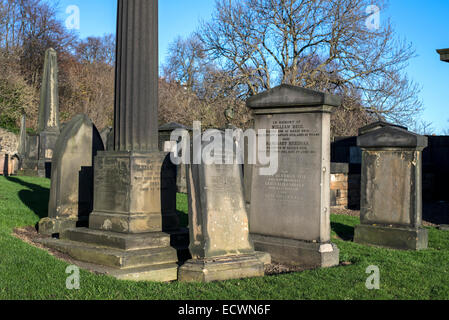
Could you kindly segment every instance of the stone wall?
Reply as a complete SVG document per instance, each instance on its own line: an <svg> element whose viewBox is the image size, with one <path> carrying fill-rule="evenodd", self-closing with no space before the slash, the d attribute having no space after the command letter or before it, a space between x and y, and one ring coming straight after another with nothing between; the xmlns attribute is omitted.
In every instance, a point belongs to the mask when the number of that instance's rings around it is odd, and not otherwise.
<svg viewBox="0 0 449 320"><path fill-rule="evenodd" d="M331 181L330 185L331 193L331 206L337 208L347 208L355 210L360 210L360 181L361 177L360 172L360 166L356 166L345 163L331 163Z"/></svg>
<svg viewBox="0 0 449 320"><path fill-rule="evenodd" d="M0 152L3 152L12 156L16 154L18 149L18 145L19 141L18 136L4 129L0 128Z"/></svg>

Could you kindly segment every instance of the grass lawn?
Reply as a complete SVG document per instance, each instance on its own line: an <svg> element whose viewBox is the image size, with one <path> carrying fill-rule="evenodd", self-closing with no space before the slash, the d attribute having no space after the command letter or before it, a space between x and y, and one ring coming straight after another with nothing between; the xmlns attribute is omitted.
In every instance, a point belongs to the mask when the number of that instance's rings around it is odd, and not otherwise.
<svg viewBox="0 0 449 320"><path fill-rule="evenodd" d="M375 248L355 244L351 241L354 226L360 223L358 219L350 216L332 215L332 236L335 243L340 249L340 260L352 263L346 266L250 279L203 284L135 282L120 281L113 278L81 271L81 290L66 290L66 263L58 260L46 252L29 245L11 235L14 228L35 225L40 218L46 216L50 180L27 177L16 177L8 178L0 177L0 299L180 299L275 299L449 299L449 233L430 227L430 250L419 252L405 252ZM380 270L380 290L369 290L364 286L368 276L365 272L369 265L377 265ZM187 212L186 195L178 195L178 210Z"/></svg>

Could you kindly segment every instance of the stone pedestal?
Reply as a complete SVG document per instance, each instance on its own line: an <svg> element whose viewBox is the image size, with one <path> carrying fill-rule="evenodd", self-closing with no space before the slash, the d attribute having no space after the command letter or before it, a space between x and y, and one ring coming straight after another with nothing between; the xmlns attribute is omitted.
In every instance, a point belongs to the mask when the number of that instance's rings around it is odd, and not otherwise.
<svg viewBox="0 0 449 320"><path fill-rule="evenodd" d="M37 163L38 175L40 177L47 178L51 178L51 168L53 155L59 135L59 130L57 131L44 131L39 134L39 159Z"/></svg>
<svg viewBox="0 0 449 320"><path fill-rule="evenodd" d="M46 240L46 245L57 249L70 255L74 259L95 264L100 272L109 274L121 279L133 280L170 281L177 279L178 256L185 256L185 245L188 241L186 230L179 230L178 217L175 210L176 198L173 199L171 190L176 190L176 181L169 155L159 152L148 153L128 152L99 152L95 159L94 194L94 210L89 219L89 229L83 228L68 230L62 233L60 240Z"/></svg>
<svg viewBox="0 0 449 320"><path fill-rule="evenodd" d="M21 161L20 175L31 176L38 176L38 172L39 150L39 135L27 135L26 140L26 151L25 155Z"/></svg>
<svg viewBox="0 0 449 320"><path fill-rule="evenodd" d="M179 221L175 209L172 204L165 203L161 200L166 197L165 192L161 194L161 187L164 192L173 182L173 170L169 155L161 152L148 153L128 152L100 152L95 160L95 173L94 188L95 192L94 203L94 211L90 217L89 225L91 229L135 234L165 230L173 230L178 228ZM168 197L167 201L176 203L176 199ZM162 213L163 208L172 207L167 210ZM176 189L174 195L176 196Z"/></svg>
<svg viewBox="0 0 449 320"><path fill-rule="evenodd" d="M241 166L237 164L194 164L188 166L189 221L190 231L190 252L193 258L180 267L178 277L180 281L196 281L207 282L220 280L264 276L264 263L271 263L269 256L264 258L260 253L255 252L249 236L248 216L243 195L243 184ZM214 150L225 157L229 155L221 150ZM218 131L215 139L223 138ZM233 141L228 141L229 145L233 146ZM204 142L203 148L207 146Z"/></svg>
<svg viewBox="0 0 449 320"><path fill-rule="evenodd" d="M361 204L361 226L356 226L354 241L358 243L397 249L412 250L419 250L427 248L428 239L427 230L422 227L422 151L427 145L427 137L421 136L395 126L384 126L358 137L358 144L362 151Z"/></svg>
<svg viewBox="0 0 449 320"><path fill-rule="evenodd" d="M252 109L255 117L255 130L278 129L279 141L271 141L267 138L267 150L278 150L278 170L272 175L262 175L260 161L253 166L251 195L250 230L256 250L270 253L273 260L280 263L308 268L319 267L330 267L339 264L339 249L331 243L330 214L330 117L335 107L339 106L341 101L338 97L288 85L283 85L267 92L254 96L247 101L247 106ZM258 133L260 139L262 133Z"/></svg>

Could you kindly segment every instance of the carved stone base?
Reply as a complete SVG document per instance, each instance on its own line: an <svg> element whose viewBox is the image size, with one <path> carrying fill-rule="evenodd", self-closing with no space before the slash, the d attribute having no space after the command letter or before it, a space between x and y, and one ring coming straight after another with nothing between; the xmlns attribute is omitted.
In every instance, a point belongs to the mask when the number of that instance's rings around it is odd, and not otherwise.
<svg viewBox="0 0 449 320"><path fill-rule="evenodd" d="M354 242L364 244L402 250L423 250L428 248L428 230L421 228L405 228L368 225L359 225L355 227Z"/></svg>
<svg viewBox="0 0 449 320"><path fill-rule="evenodd" d="M207 282L254 277L260 277L264 276L264 262L260 260L257 254L250 255L228 256L206 259L195 259L189 260L179 268L178 279L179 281L188 282Z"/></svg>
<svg viewBox="0 0 449 320"><path fill-rule="evenodd" d="M87 227L88 223L87 218L83 220L73 219L62 219L44 218L39 221L38 228L38 232L43 235L50 235L50 236L62 233L64 231L69 229L73 229L79 227Z"/></svg>
<svg viewBox="0 0 449 320"><path fill-rule="evenodd" d="M339 250L336 245L329 243L314 243L290 239L286 239L274 237L255 234L251 234L255 249L258 251L268 252L274 262L292 266L298 266L306 268L332 267L338 265L339 265Z"/></svg>
<svg viewBox="0 0 449 320"><path fill-rule="evenodd" d="M179 240L179 234L173 236L167 233L157 232L142 234L127 234L95 230L84 228L79 228L65 231L61 235L61 239L46 239L40 241L46 246L67 254L77 261L89 264L87 268L96 272L113 276L119 279L141 281L155 281L162 282L177 280L177 264L179 252L171 243ZM85 267L82 263L78 263L81 267Z"/></svg>
<svg viewBox="0 0 449 320"><path fill-rule="evenodd" d="M160 152L145 153L125 152L109 152L100 152L95 159L94 172L94 212L90 215L89 228L100 230L134 234L178 229L179 221L176 212L176 167L172 164L168 155Z"/></svg>

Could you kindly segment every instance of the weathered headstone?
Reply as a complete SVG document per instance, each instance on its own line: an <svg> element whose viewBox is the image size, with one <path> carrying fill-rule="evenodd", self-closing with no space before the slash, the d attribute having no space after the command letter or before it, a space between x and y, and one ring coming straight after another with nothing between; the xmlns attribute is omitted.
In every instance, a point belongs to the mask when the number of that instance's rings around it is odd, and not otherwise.
<svg viewBox="0 0 449 320"><path fill-rule="evenodd" d="M37 176L37 171L39 156L39 135L35 134L27 134L26 139L26 149L25 156L21 159L21 163L20 174L30 176Z"/></svg>
<svg viewBox="0 0 449 320"><path fill-rule="evenodd" d="M47 244L70 254L73 258L99 265L99 270L121 279L138 280L169 281L177 279L177 250L170 245L170 234L161 231L177 228L178 219L170 212L166 214L162 212L165 169L171 156L158 151L158 0L118 0L118 7L115 109L114 138L114 151L99 152L94 161L94 209L89 219L89 227L70 230L62 234L62 239L58 241L47 241Z"/></svg>
<svg viewBox="0 0 449 320"><path fill-rule="evenodd" d="M159 127L159 150L167 152L164 148L165 143L170 140L172 132L176 130L187 130L191 133L192 129L178 123L172 122ZM185 165L179 165L175 167L177 171L176 176L176 180L177 192L183 193L187 193L186 169Z"/></svg>
<svg viewBox="0 0 449 320"><path fill-rule="evenodd" d="M82 226L88 227L88 217L93 208L93 160L98 151L104 150L100 135L90 119L85 115L81 114L76 116L65 126L58 139L55 149L52 162L52 179L51 184L48 217L43 219L39 222L39 233L49 235L58 234L66 230Z"/></svg>
<svg viewBox="0 0 449 320"><path fill-rule="evenodd" d="M427 146L427 137L418 135L401 128L393 126L385 126L358 137L358 144L363 153L361 187L361 224L355 228L354 242L398 249L404 249L415 250L426 249L428 244L428 231L422 227L422 152Z"/></svg>
<svg viewBox="0 0 449 320"><path fill-rule="evenodd" d="M51 48L46 51L40 98L38 130L40 138L39 143L39 152L38 175L42 177L50 177L51 167L51 163L56 142L60 133L59 111L58 74L57 54L55 50Z"/></svg>
<svg viewBox="0 0 449 320"><path fill-rule="evenodd" d="M332 111L342 103L339 97L289 85L282 85L267 92L254 96L247 101L247 106L252 109L255 117L255 129L278 129L279 141L269 142L271 147L278 150L278 171L273 175L260 175L261 165L259 161L253 168L250 219L250 230L256 250L270 253L273 260L280 263L305 267L330 267L339 264L339 250L331 241L330 216L330 119Z"/></svg>
<svg viewBox="0 0 449 320"><path fill-rule="evenodd" d="M249 237L248 215L245 206L242 177L241 166L237 164L194 164L188 166L189 223L190 229L190 251L193 258L179 268L179 281L197 281L202 282L260 276L264 276L264 263L261 259L260 254L256 253ZM209 143L203 143L203 148ZM229 156L223 153L222 157ZM231 139L230 145L234 144Z"/></svg>

